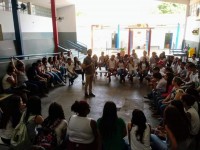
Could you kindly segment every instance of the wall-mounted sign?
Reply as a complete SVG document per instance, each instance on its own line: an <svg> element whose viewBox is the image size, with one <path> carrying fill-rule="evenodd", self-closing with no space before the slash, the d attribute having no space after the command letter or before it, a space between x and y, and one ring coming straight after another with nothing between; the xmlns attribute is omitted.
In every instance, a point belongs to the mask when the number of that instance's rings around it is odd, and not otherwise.
<svg viewBox="0 0 200 150"><path fill-rule="evenodd" d="M193 29L192 32L193 35L199 35L199 28L195 28L197 29Z"/></svg>

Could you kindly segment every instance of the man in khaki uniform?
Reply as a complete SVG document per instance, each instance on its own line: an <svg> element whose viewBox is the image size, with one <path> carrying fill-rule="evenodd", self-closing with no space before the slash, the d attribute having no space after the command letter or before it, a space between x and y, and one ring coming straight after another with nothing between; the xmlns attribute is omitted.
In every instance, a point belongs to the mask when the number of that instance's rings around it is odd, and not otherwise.
<svg viewBox="0 0 200 150"><path fill-rule="evenodd" d="M85 97L95 97L95 96L92 92L92 83L95 71L95 67L91 57L92 55L92 51L90 48L87 52L88 56L84 59L82 66L82 67L84 70L86 78L85 89ZM88 85L89 87L89 94L88 91Z"/></svg>

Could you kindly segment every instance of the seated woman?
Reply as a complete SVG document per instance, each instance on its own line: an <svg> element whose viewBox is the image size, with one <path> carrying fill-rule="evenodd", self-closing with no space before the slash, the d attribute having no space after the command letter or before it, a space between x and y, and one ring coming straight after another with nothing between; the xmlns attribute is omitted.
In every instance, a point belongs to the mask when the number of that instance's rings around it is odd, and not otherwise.
<svg viewBox="0 0 200 150"><path fill-rule="evenodd" d="M149 69L149 63L148 62L144 57L138 65L138 72L140 79L139 78L140 82L141 83L142 83L144 78L147 76Z"/></svg>
<svg viewBox="0 0 200 150"><path fill-rule="evenodd" d="M76 113L76 115L72 115L69 120L68 125L67 134L69 138L68 142L67 143L67 149L72 150L78 150L76 149L83 150L97 150L99 145L98 142L99 142L98 139L99 135L98 134L96 121L92 119L87 117L90 111L90 107L86 101L75 101L75 103L71 106L71 110Z"/></svg>
<svg viewBox="0 0 200 150"><path fill-rule="evenodd" d="M42 124L42 129L40 130L39 131L38 135L36 139L36 145L41 146L47 149L54 149L60 146L65 139L67 128L67 122L65 119L64 113L63 109L61 105L55 102L54 102L50 104L49 109L49 114L47 118L46 118ZM56 139L49 139L45 136L51 135L54 136L49 132L54 131ZM46 139L46 140L43 139L47 138Z"/></svg>
<svg viewBox="0 0 200 150"><path fill-rule="evenodd" d="M128 131L129 145L131 146L131 150L151 150L150 141L150 136L151 130L150 125L146 123L146 118L144 114L141 110L135 109L134 111L133 109L131 123L128 124Z"/></svg>
<svg viewBox="0 0 200 150"><path fill-rule="evenodd" d="M116 76L117 72L117 61L115 59L115 55L112 55L110 59L108 61L108 78L110 83L111 81L111 76L114 75Z"/></svg>
<svg viewBox="0 0 200 150"><path fill-rule="evenodd" d="M190 133L188 121L184 114L178 110L180 109L175 107L175 106L170 105L165 109L164 116L164 127L166 131L167 139L166 141L163 141L154 134L151 134L151 143L152 149L159 150L169 150L167 149L174 150L188 150L188 145L189 131Z"/></svg>
<svg viewBox="0 0 200 150"><path fill-rule="evenodd" d="M125 82L125 77L127 74L126 65L122 58L120 58L118 63L117 64L118 69L117 70L118 74L120 77L120 83Z"/></svg>
<svg viewBox="0 0 200 150"><path fill-rule="evenodd" d="M16 74L13 66L8 66L6 75L3 77L2 81L2 85L4 92L9 93L13 93L14 91L14 87L18 86L17 85L17 76Z"/></svg>
<svg viewBox="0 0 200 150"><path fill-rule="evenodd" d="M129 61L127 65L128 72L128 76L130 81L133 82L133 77L136 76L137 70L136 72L137 68L135 64L134 65L133 57L131 57L130 56Z"/></svg>
<svg viewBox="0 0 200 150"><path fill-rule="evenodd" d="M117 114L117 110L115 102L107 101L104 106L103 110L103 114L102 117L97 120L98 127L100 132L101 141L102 141L103 150L122 150L126 149L126 145L123 139L127 134L126 127L124 120L120 118L118 118Z"/></svg>
<svg viewBox="0 0 200 150"><path fill-rule="evenodd" d="M77 74L81 74L82 76L82 84L84 85L85 84L84 79L84 74L83 70L81 66L81 62L79 61L77 57L74 57L74 63L75 71Z"/></svg>
<svg viewBox="0 0 200 150"><path fill-rule="evenodd" d="M38 126L42 124L44 120L41 114L41 100L40 98L36 96L31 96L33 97L30 97L27 103L27 108L23 116L21 117L24 117L24 121L28 124L26 125L27 129L28 136L29 138L31 143L25 143L28 144L29 146L33 146L31 145L34 144L35 140L35 138L38 132L37 131Z"/></svg>
<svg viewBox="0 0 200 150"><path fill-rule="evenodd" d="M74 80L78 77L78 76L75 71L75 67L73 63L72 62L71 58L67 58L66 69L68 73L69 81L69 85L73 85Z"/></svg>
<svg viewBox="0 0 200 150"><path fill-rule="evenodd" d="M2 81L2 85L4 92L10 94L14 94L18 95L22 98L23 102L25 102L26 104L27 99L26 86L18 86L17 78L17 74L14 67L12 66L14 65L9 65L7 69L7 73L6 74L3 78Z"/></svg>
<svg viewBox="0 0 200 150"><path fill-rule="evenodd" d="M52 77L54 81L58 83L60 85L66 86L65 85L65 84L63 80L62 81L62 77L60 73L57 69L53 68L53 66L49 63L52 63L51 58L50 56L47 62L47 58L43 57L45 58L42 58L42 62L44 69L45 73Z"/></svg>
<svg viewBox="0 0 200 150"><path fill-rule="evenodd" d="M53 67L57 69L58 71L59 69L63 78L66 73L65 65L65 61L62 59L60 55L58 55L53 57L53 62L52 63Z"/></svg>
<svg viewBox="0 0 200 150"><path fill-rule="evenodd" d="M22 99L18 96L13 96L9 101L7 106L6 109L3 109L3 113L2 116L0 123L0 144L10 145L11 137L12 137L12 133L19 122L21 117L21 114L25 106L22 101Z"/></svg>

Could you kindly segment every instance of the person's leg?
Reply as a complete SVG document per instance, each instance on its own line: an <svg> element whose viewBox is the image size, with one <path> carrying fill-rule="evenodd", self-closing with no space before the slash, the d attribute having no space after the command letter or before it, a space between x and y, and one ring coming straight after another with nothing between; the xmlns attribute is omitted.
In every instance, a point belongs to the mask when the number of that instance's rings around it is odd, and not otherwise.
<svg viewBox="0 0 200 150"><path fill-rule="evenodd" d="M89 75L85 75L86 79L85 88L85 96L89 95L88 94L87 89L89 85L90 76Z"/></svg>
<svg viewBox="0 0 200 150"><path fill-rule="evenodd" d="M89 81L89 96L95 97L95 96L92 92L92 85L93 77L95 76L91 75L90 74Z"/></svg>
<svg viewBox="0 0 200 150"><path fill-rule="evenodd" d="M168 149L167 146L166 142L163 141L154 134L151 134L150 138L151 144L152 149L155 150L167 150Z"/></svg>

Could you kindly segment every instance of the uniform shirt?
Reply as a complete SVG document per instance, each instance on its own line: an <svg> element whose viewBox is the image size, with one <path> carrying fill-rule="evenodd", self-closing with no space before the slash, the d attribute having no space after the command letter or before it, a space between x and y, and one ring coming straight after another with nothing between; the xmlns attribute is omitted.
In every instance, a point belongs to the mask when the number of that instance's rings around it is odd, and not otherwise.
<svg viewBox="0 0 200 150"><path fill-rule="evenodd" d="M69 134L69 140L72 142L85 144L89 144L93 142L95 137L94 137L92 129L90 125L91 121L91 118L76 116L78 115L74 115L70 118L68 127L67 131L68 136Z"/></svg>
<svg viewBox="0 0 200 150"><path fill-rule="evenodd" d="M12 86L7 80L8 78L12 78L14 81L14 77L7 74L3 77L2 82L2 86L4 90L11 88Z"/></svg>
<svg viewBox="0 0 200 150"><path fill-rule="evenodd" d="M88 56L84 59L83 64L84 64L89 67L85 68L84 67L84 71L86 75L90 75L94 74L95 70L95 65L94 67L95 64L93 62L91 57ZM89 65L91 66L88 66Z"/></svg>
<svg viewBox="0 0 200 150"><path fill-rule="evenodd" d="M144 130L143 137L143 144L137 139L136 134L137 129L138 131L138 126L136 126L132 127L131 131L130 132L130 137L131 141L130 146L131 144L131 150L151 150L150 143L150 128L148 124L146 124L146 129Z"/></svg>

